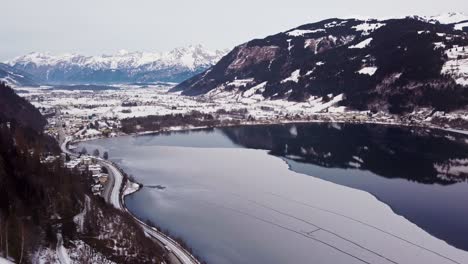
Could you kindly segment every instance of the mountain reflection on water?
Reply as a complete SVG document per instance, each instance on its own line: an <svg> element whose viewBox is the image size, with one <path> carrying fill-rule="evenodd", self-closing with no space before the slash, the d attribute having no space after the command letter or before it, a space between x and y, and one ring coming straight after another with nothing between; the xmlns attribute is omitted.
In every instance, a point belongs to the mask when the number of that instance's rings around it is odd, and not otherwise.
<svg viewBox="0 0 468 264"><path fill-rule="evenodd" d="M467 137L442 131L427 130L419 128L410 129L391 126L373 125L320 124L314 125L306 124L298 124L294 125L248 126L221 129L234 143L249 148L270 149L270 154L286 158L302 163L308 163L327 168L355 169L366 170L387 178L401 178L425 184L451 184L466 180L468 176L468 144Z"/></svg>
<svg viewBox="0 0 468 264"><path fill-rule="evenodd" d="M283 158L290 166L291 170L339 184L369 192L388 205L398 214L408 219L431 234L461 249L468 250L468 167L468 136L437 130L376 125L333 124L307 124L233 127L220 129L233 143L249 148L267 149L273 155Z"/></svg>

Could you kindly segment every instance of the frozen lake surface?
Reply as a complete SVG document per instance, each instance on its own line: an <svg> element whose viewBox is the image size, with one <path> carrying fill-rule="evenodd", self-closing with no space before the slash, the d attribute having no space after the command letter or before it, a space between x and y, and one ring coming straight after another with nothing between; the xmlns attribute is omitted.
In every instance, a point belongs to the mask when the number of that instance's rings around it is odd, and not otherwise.
<svg viewBox="0 0 468 264"><path fill-rule="evenodd" d="M468 253L462 249L467 229L467 186L463 160L468 155L465 139L450 135L394 128L367 126L335 126L317 125L288 125L239 127L163 135L152 135L106 139L83 143L90 153L95 147L109 151L109 156L145 186L141 191L127 197L125 201L130 210L142 220L149 220L170 231L173 236L181 236L207 263L468 263Z"/></svg>

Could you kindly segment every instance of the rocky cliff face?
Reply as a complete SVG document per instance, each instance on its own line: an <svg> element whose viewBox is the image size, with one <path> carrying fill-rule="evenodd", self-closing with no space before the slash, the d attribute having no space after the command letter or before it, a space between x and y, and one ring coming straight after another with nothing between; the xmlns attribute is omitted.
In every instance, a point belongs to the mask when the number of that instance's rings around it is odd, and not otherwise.
<svg viewBox="0 0 468 264"><path fill-rule="evenodd" d="M215 65L204 72L180 84L172 90L188 95L210 94L215 91L222 91L236 93L244 97L252 97L268 100L282 99L296 101L305 101L320 98L327 101L333 96L344 94L341 104L358 109L377 109L397 113L412 111L416 107L432 107L447 111L465 107L468 103L468 29L468 18L455 14L432 18L410 17L386 20L330 19L315 23L303 25L294 29L261 39L256 39L236 47Z"/></svg>

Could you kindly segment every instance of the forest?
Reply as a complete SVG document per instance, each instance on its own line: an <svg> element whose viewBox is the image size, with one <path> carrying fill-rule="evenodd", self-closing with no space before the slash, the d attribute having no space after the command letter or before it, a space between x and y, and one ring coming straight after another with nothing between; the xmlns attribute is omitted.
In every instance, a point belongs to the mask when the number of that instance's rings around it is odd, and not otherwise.
<svg viewBox="0 0 468 264"><path fill-rule="evenodd" d="M10 112L0 112L0 256L11 259L18 263L38 263L39 259L48 263L53 262L58 240L63 237L63 244L70 252L78 252L73 260L79 263L91 263L97 261L104 263L111 261L123 263L160 263L163 258L163 251L161 247L149 239L129 215L110 206L101 197L93 196L89 188L91 179L89 172L72 171L65 168L60 158L48 164L43 161L46 156L60 154L58 144L42 132L37 125L34 129L27 126L26 118L19 120L13 115L4 114ZM14 100L5 101L4 108L14 108L17 102L25 103L13 93ZM7 94L11 96L11 89L2 85L0 95ZM34 113L34 108L30 108L29 113Z"/></svg>

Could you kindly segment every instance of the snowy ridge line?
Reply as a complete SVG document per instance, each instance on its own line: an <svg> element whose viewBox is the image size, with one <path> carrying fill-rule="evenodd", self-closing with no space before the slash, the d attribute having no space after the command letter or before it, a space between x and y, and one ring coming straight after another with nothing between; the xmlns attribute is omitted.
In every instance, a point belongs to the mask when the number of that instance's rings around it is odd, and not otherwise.
<svg viewBox="0 0 468 264"><path fill-rule="evenodd" d="M211 65L219 61L226 52L221 50L211 51L206 49L201 45L190 45L186 47L179 47L167 52L138 52L140 51L130 52L125 50L121 50L115 54L91 56L67 53L59 55L55 55L50 53L33 52L10 60L5 62L9 66L33 64L37 67L68 67L75 66L93 69L108 69L112 70L121 69L130 69L142 67L155 70L170 66L179 66L194 69L201 66Z"/></svg>
<svg viewBox="0 0 468 264"><path fill-rule="evenodd" d="M326 209L311 205L301 201L299 201L285 197L281 195L273 193L268 193L268 194L296 203L300 204L307 207L322 211L339 216L346 218L350 220L361 224L379 231L405 242L417 247L421 249L434 254L451 262L458 264L463 264L459 262L441 254L435 251L424 247L408 240L397 235L391 233L380 228L364 222L355 218L347 216L343 214L339 213Z"/></svg>

